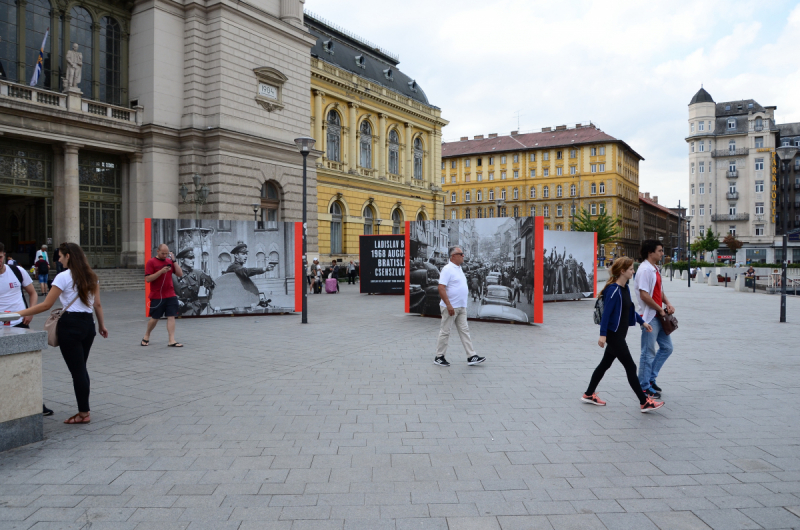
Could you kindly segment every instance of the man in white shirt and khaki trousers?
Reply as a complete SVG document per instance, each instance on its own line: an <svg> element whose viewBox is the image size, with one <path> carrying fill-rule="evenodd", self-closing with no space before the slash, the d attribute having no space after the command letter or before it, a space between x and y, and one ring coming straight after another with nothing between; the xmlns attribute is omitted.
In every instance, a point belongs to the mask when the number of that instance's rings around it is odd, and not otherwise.
<svg viewBox="0 0 800 530"><path fill-rule="evenodd" d="M440 331L437 343L437 351L434 364L448 368L450 364L445 358L450 335L451 325L455 321L459 336L466 351L468 365L476 365L485 361L485 357L478 356L473 348L467 322L467 309L469 292L466 278L461 267L464 257L463 250L459 247L451 247L449 251L450 262L441 270L438 287L442 319Z"/></svg>

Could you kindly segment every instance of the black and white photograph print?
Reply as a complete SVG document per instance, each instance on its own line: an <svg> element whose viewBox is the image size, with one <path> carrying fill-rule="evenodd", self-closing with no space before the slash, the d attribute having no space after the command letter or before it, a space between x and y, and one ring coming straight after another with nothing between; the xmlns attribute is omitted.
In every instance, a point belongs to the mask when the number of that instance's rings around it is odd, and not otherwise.
<svg viewBox="0 0 800 530"><path fill-rule="evenodd" d="M410 253L409 312L439 316L438 280L440 272L449 260L448 247L459 246L464 252L463 271L467 279L469 290L467 318L532 323L534 314L534 217L424 221L410 222Z"/></svg>
<svg viewBox="0 0 800 530"><path fill-rule="evenodd" d="M581 232L545 230L543 234L544 259L543 264L543 279L544 301L569 300L575 300L594 297L595 232Z"/></svg>
<svg viewBox="0 0 800 530"><path fill-rule="evenodd" d="M159 245L164 242L174 254L184 274L181 278L173 274L173 284L180 306L179 316L185 317L242 314L286 313L295 311L294 223L268 223L249 221L173 219L152 219L151 224L151 248L146 251L153 257Z"/></svg>

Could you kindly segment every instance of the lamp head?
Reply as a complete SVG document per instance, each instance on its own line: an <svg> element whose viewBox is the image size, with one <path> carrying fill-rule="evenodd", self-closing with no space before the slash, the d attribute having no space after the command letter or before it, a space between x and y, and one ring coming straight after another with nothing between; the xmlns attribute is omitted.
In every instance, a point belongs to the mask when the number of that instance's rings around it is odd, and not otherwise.
<svg viewBox="0 0 800 530"><path fill-rule="evenodd" d="M259 209L260 205L256 203L253 203L252 206L254 213L257 213L258 209Z"/></svg>
<svg viewBox="0 0 800 530"><path fill-rule="evenodd" d="M200 178L199 174L194 174L192 178L195 188L196 189L198 189L200 186L201 176Z"/></svg>
<svg viewBox="0 0 800 530"><path fill-rule="evenodd" d="M298 149L301 153L308 153L313 147L315 143L315 139L310 137L299 137L294 140L295 144L297 145Z"/></svg>
<svg viewBox="0 0 800 530"><path fill-rule="evenodd" d="M185 202L188 194L188 189L185 184L182 184L179 189L179 192L182 202Z"/></svg>
<svg viewBox="0 0 800 530"><path fill-rule="evenodd" d="M208 187L204 185L199 189L198 194L199 198L201 202L201 204L205 204L210 191Z"/></svg>
<svg viewBox="0 0 800 530"><path fill-rule="evenodd" d="M777 152L781 160L786 164L790 162L798 152L798 148L791 146L783 146L785 147L780 147L776 149Z"/></svg>

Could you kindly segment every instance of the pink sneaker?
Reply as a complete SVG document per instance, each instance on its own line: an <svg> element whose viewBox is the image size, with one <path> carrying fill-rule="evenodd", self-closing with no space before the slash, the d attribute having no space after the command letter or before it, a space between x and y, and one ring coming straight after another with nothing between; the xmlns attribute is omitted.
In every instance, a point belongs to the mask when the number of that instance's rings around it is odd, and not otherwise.
<svg viewBox="0 0 800 530"><path fill-rule="evenodd" d="M595 393L590 396L584 394L581 399L585 403L592 404L598 406L605 406L606 402L599 399L596 393Z"/></svg>
<svg viewBox="0 0 800 530"><path fill-rule="evenodd" d="M648 398L645 404L640 405L641 413L648 413L658 409L662 407L666 403L662 402L654 401L652 398Z"/></svg>

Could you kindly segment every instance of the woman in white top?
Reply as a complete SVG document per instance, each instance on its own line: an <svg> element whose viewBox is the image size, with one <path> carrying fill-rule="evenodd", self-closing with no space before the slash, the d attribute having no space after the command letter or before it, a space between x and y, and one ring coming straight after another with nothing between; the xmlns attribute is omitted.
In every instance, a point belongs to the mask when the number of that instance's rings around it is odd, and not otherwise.
<svg viewBox="0 0 800 530"><path fill-rule="evenodd" d="M99 331L102 337L108 338L108 331L104 325L104 318L100 299L98 278L89 265L84 253L79 245L74 243L62 243L59 248L59 260L65 270L57 275L44 302L20 312L20 316L30 316L49 310L58 298L65 310L58 322L57 329L60 350L72 376L79 412L63 422L69 424L82 424L91 422L89 403L90 381L86 366L89 353L96 334L92 312L96 312Z"/></svg>

